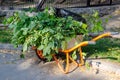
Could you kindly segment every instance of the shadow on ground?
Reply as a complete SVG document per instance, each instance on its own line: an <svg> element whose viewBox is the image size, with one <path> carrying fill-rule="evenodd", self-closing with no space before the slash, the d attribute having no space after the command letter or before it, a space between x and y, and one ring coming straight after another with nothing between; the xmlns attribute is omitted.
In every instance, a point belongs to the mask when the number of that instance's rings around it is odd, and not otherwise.
<svg viewBox="0 0 120 80"><path fill-rule="evenodd" d="M120 53L120 47L119 43L120 45L120 40L118 39L104 38L99 40L98 40L96 44L97 45L91 45L84 47L83 48L83 52L87 53L87 58L92 56L92 54L94 58L101 59L105 59L118 60L118 56L120 56L119 51Z"/></svg>

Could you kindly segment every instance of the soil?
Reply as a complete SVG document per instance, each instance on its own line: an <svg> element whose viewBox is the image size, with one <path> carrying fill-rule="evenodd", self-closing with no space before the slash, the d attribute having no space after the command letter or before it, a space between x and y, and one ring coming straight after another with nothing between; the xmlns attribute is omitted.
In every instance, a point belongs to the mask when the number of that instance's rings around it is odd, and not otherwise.
<svg viewBox="0 0 120 80"><path fill-rule="evenodd" d="M120 75L116 74L113 72L107 72L98 68L94 68L90 67L91 68L86 68L85 66L76 68L74 71L69 73L70 74L65 74L60 71L58 67L54 61L50 62L46 62L46 63L43 62L37 58L34 51L30 50L26 55L25 59L21 59L19 55L22 53L18 50L19 51L12 50L6 51L8 50L4 51L0 50L0 79L3 80L118 80L120 79ZM70 70L76 67L73 63L72 65L71 63Z"/></svg>

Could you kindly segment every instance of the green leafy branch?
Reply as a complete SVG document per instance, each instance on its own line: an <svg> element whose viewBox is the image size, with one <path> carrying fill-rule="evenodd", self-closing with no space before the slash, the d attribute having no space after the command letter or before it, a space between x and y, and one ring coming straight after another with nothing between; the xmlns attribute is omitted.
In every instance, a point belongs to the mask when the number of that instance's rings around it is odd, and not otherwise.
<svg viewBox="0 0 120 80"><path fill-rule="evenodd" d="M31 46L36 46L38 50L42 50L43 52L44 57L48 59L49 60L51 60L52 57L51 54L56 54L58 53L58 49L65 49L66 43L67 43L72 39L76 37L76 35L80 34L84 35L88 33L88 29L87 24L85 24L81 22L76 21L71 17L70 16L66 18L61 18L54 15L54 11L51 7L50 9L46 8L44 11L36 13L35 15L31 16L30 16L26 14L28 13L23 11L14 13L15 14L4 21L5 24L9 24L9 26L12 30L13 32L12 43L16 46L23 45L23 52L27 51L28 47Z"/></svg>

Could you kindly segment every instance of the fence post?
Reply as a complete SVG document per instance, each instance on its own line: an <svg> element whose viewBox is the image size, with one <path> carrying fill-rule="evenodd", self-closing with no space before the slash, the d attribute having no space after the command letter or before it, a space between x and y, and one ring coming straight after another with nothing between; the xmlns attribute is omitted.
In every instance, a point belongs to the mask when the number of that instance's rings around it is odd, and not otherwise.
<svg viewBox="0 0 120 80"><path fill-rule="evenodd" d="M112 5L112 0L110 0L110 5Z"/></svg>
<svg viewBox="0 0 120 80"><path fill-rule="evenodd" d="M89 8L91 0L87 0L87 5Z"/></svg>

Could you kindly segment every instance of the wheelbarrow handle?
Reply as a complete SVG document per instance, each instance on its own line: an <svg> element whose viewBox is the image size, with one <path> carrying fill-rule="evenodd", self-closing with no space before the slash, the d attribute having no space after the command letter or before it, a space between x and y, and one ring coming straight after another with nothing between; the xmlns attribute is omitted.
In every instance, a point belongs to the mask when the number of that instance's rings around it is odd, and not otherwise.
<svg viewBox="0 0 120 80"><path fill-rule="evenodd" d="M118 32L110 32L112 36L113 35L118 35L120 33Z"/></svg>
<svg viewBox="0 0 120 80"><path fill-rule="evenodd" d="M93 37L94 37L104 34L109 32L101 32L99 33L89 33L88 36ZM118 32L110 32L109 31L110 35L116 35L120 33Z"/></svg>
<svg viewBox="0 0 120 80"><path fill-rule="evenodd" d="M112 38L120 39L120 33L112 33L111 35L111 39Z"/></svg>
<svg viewBox="0 0 120 80"><path fill-rule="evenodd" d="M101 34L93 38L91 41L96 41L102 38L107 37L111 37L111 32L107 32L102 34Z"/></svg>

